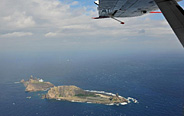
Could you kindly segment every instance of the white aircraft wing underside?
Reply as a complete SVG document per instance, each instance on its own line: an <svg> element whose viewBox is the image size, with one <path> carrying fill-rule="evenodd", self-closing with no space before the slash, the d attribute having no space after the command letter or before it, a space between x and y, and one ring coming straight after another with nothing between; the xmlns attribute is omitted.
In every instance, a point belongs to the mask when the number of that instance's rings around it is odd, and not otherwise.
<svg viewBox="0 0 184 116"><path fill-rule="evenodd" d="M175 0L155 0L155 1L165 17L175 33L178 38L183 46L184 48L184 11Z"/></svg>
<svg viewBox="0 0 184 116"><path fill-rule="evenodd" d="M154 0L99 0L98 10L99 12L99 16L102 17L110 17L108 16L113 15L115 17L129 17L140 16L151 11L157 10L158 8L158 7ZM180 1L182 0L178 0L176 1Z"/></svg>
<svg viewBox="0 0 184 116"><path fill-rule="evenodd" d="M129 17L140 16L151 11L152 11L156 10L160 8L160 9L170 25L173 30L183 46L184 48L184 11L182 8L177 2L183 0L99 0L98 8L99 14L99 18L104 18L125 17ZM120 21L116 19L114 19L122 23L120 24L124 24L125 23Z"/></svg>
<svg viewBox="0 0 184 116"><path fill-rule="evenodd" d="M142 15L147 12L153 11L157 9L158 9L158 8L155 2L153 1L155 0L99 0L99 7L98 5L99 16L103 17L106 16L113 15L115 17L131 17L138 16Z"/></svg>

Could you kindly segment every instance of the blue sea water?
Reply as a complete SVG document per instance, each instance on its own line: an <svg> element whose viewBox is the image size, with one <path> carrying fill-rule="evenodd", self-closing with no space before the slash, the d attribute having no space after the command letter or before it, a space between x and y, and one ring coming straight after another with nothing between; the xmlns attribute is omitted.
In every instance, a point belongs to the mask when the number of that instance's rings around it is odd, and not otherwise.
<svg viewBox="0 0 184 116"><path fill-rule="evenodd" d="M100 52L71 52L39 53L1 53L0 62L0 116L183 116L184 114L184 54L182 53L150 53L132 54L117 52L118 53ZM123 106L111 106L95 104L79 103L73 103L65 101L61 101L41 99L39 95L40 92L28 93L24 91L25 89L23 85L13 83L24 79L28 79L32 75L38 77L57 85L75 85L81 88L89 90L96 90L117 93L122 96L136 98L139 102L139 104L130 103L130 104ZM28 95L32 97L31 99L27 99Z"/></svg>

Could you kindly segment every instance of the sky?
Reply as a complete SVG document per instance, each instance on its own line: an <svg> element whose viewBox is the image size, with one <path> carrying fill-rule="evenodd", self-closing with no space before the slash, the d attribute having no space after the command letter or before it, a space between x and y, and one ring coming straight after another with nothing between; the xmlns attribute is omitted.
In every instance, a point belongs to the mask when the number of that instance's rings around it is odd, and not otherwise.
<svg viewBox="0 0 184 116"><path fill-rule="evenodd" d="M120 50L125 49L125 50L130 49L135 50L139 49L162 50L182 50L182 47L168 24L162 15L163 14L148 14L143 16L131 18L120 18L127 24L121 25L112 19L96 20L90 18L93 17L98 16L96 5L94 4L94 0L27 0L0 0L0 52L11 52L46 51L73 50L101 50L116 49ZM180 2L182 8L184 5L184 1Z"/></svg>

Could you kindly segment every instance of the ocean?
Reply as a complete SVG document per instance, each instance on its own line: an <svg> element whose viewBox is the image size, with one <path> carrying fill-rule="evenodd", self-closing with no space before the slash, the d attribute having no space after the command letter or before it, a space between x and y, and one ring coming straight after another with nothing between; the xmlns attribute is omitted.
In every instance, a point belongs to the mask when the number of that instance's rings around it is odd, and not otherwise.
<svg viewBox="0 0 184 116"><path fill-rule="evenodd" d="M20 53L1 53L0 62L0 116L184 116L184 56L183 52L162 52L132 53L123 53L120 51L113 52L103 51L81 51L75 52L42 52ZM25 87L19 83L13 83L19 81L22 79L29 80L30 75L41 78L45 81L49 81L55 85L75 85L86 90L95 90L116 93L124 97L132 97L138 100L138 104L131 103L123 106L112 106L96 104L80 103L76 103L65 101L61 101L41 99L40 92L32 92L34 93L25 92ZM27 99L28 96L31 96L31 99Z"/></svg>

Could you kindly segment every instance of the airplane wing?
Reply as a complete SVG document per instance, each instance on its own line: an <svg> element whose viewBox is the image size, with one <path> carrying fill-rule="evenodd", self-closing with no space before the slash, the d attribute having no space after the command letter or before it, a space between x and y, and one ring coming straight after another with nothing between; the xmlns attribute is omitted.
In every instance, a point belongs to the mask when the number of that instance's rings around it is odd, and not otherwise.
<svg viewBox="0 0 184 116"><path fill-rule="evenodd" d="M148 12L153 11L158 9L157 5L156 4L153 0L99 0L98 9L99 13L99 17L110 17L108 16L113 15L113 17L129 17L140 16Z"/></svg>
<svg viewBox="0 0 184 116"><path fill-rule="evenodd" d="M117 19L114 18L116 17L129 17L140 16L149 12L154 11L160 8L160 9L167 20L183 46L184 48L184 11L179 5L177 2L182 0L97 0L96 4L98 5L99 17L94 18L94 19L107 18L112 18L118 21L122 24L124 24L125 23Z"/></svg>
<svg viewBox="0 0 184 116"><path fill-rule="evenodd" d="M155 1L165 17L173 30L177 36L184 48L184 11L175 0L155 0Z"/></svg>

